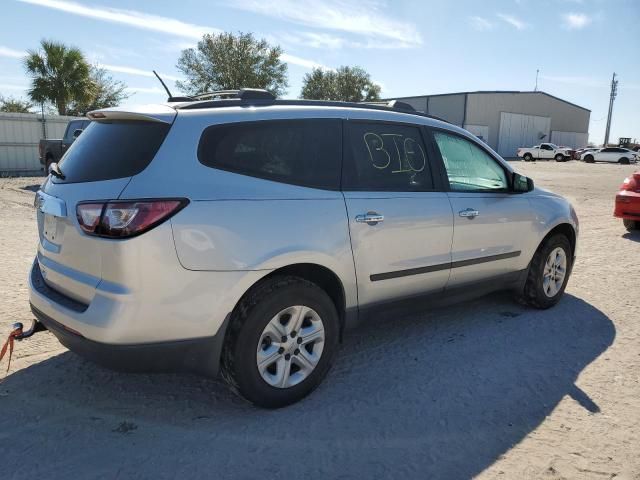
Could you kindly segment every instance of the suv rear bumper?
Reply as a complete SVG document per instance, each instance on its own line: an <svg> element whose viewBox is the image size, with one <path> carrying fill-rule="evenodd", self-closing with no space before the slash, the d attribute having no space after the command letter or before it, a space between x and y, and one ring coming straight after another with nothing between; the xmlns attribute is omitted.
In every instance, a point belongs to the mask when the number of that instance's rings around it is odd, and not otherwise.
<svg viewBox="0 0 640 480"><path fill-rule="evenodd" d="M182 372L187 371L215 377L219 370L219 362L226 328L221 328L215 336L201 338L157 343L120 345L97 342L86 338L77 332L71 330L39 310L31 304L31 309L37 320L56 336L60 343L73 352L102 366L119 371L128 372ZM223 326L226 326L226 318Z"/></svg>
<svg viewBox="0 0 640 480"><path fill-rule="evenodd" d="M41 271L38 259L35 258L29 277L29 294L31 307L35 316L69 349L102 365L123 371L191 371L213 376L217 375L219 361L229 315L242 294L268 271L244 271L225 272L191 271L181 268L168 272L154 270L154 265L150 264L148 275L140 277L143 281L135 284L135 291L120 293L99 285L88 304L71 298L49 285Z"/></svg>

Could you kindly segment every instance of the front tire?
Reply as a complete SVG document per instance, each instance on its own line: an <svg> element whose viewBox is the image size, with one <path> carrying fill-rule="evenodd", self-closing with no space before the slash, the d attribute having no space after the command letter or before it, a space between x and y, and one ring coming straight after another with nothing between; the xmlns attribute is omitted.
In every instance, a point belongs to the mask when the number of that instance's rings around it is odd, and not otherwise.
<svg viewBox="0 0 640 480"><path fill-rule="evenodd" d="M524 161L529 162L533 160L533 158L531 154L530 153L526 153L523 157Z"/></svg>
<svg viewBox="0 0 640 480"><path fill-rule="evenodd" d="M557 233L544 241L537 250L531 262L521 299L526 304L539 309L547 309L557 304L563 294L570 275L572 258L572 252L570 243L566 236Z"/></svg>
<svg viewBox="0 0 640 480"><path fill-rule="evenodd" d="M630 232L637 230L640 230L640 222L635 220L625 219L623 219L623 224L626 229Z"/></svg>
<svg viewBox="0 0 640 480"><path fill-rule="evenodd" d="M556 162L560 162L564 161L565 156L561 154L557 154L555 157Z"/></svg>
<svg viewBox="0 0 640 480"><path fill-rule="evenodd" d="M619 159L619 163L625 165L629 165L630 163L629 159L625 157L623 157Z"/></svg>
<svg viewBox="0 0 640 480"><path fill-rule="evenodd" d="M255 405L267 408L280 408L299 401L313 391L323 380L331 366L338 348L340 325L335 305L327 293L315 284L299 277L289 276L276 276L265 281L243 299L233 313L222 356L222 376L236 392Z"/></svg>
<svg viewBox="0 0 640 480"><path fill-rule="evenodd" d="M587 163L595 163L594 157L591 155L587 155L586 157L585 155L584 161Z"/></svg>

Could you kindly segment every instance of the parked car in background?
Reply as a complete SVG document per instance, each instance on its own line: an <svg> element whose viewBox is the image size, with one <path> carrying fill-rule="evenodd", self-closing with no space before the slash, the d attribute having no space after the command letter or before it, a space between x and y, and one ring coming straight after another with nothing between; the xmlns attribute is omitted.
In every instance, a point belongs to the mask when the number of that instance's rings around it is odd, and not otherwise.
<svg viewBox="0 0 640 480"><path fill-rule="evenodd" d="M569 160L572 154L569 148L563 148L551 143L542 143L542 144L531 147L518 148L517 152L517 156L524 159L526 161L534 161L540 159L545 159L547 160L554 159L559 162Z"/></svg>
<svg viewBox="0 0 640 480"><path fill-rule="evenodd" d="M589 152L591 152L595 151L599 149L598 147L581 147L583 148L576 149L574 153L573 158L576 160L581 160L583 155Z"/></svg>
<svg viewBox="0 0 640 480"><path fill-rule="evenodd" d="M623 219L624 226L630 231L640 229L640 171L639 171L626 178L620 188L620 190L616 196L615 203L614 216Z"/></svg>
<svg viewBox="0 0 640 480"><path fill-rule="evenodd" d="M563 146L559 146L559 149L563 149L566 150L567 154L568 154L566 160L569 160L574 158L574 155L576 151L575 148L567 146L561 145Z"/></svg>
<svg viewBox="0 0 640 480"><path fill-rule="evenodd" d="M636 163L639 155L638 153L628 149L619 147L609 147L605 148L601 148L594 151L583 153L582 158L586 163L603 162L625 164Z"/></svg>
<svg viewBox="0 0 640 480"><path fill-rule="evenodd" d="M29 280L30 300L34 316L71 350L105 365L127 370L193 370L213 376L220 372L232 389L259 406L280 407L299 400L319 385L333 363L343 332L389 306L422 309L446 298L467 298L502 289L511 290L523 302L535 308L550 308L561 299L574 263L579 226L575 211L565 198L539 188L468 131L393 102L383 105L277 99L267 91L249 89L218 94L225 99L182 101L133 109L113 108L90 113L93 123L58 164L54 165L36 200L39 241Z"/></svg>
<svg viewBox="0 0 640 480"><path fill-rule="evenodd" d="M71 120L67 125L64 135L62 139L41 139L39 143L39 160L44 169L47 174L51 164L59 161L67 150L75 140L89 124L91 120L85 119L80 119L76 120Z"/></svg>

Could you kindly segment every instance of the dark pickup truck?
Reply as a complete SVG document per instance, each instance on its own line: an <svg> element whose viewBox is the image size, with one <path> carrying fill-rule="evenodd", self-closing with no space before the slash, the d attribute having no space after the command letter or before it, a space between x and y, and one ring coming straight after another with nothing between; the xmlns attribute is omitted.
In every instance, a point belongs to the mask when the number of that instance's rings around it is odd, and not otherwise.
<svg viewBox="0 0 640 480"><path fill-rule="evenodd" d="M39 143L39 152L40 162L43 166L46 174L48 173L51 163L58 162L73 142L89 124L91 120L85 119L71 120L67 125L63 139L41 139Z"/></svg>

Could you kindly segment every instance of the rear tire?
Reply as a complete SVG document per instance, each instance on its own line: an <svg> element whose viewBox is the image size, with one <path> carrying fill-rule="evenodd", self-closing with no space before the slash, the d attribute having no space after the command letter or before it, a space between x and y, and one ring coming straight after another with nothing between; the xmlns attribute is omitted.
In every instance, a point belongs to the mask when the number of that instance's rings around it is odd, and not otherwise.
<svg viewBox="0 0 640 480"><path fill-rule="evenodd" d="M636 230L640 230L640 222L635 220L625 219L623 219L623 224L626 229L631 232Z"/></svg>
<svg viewBox="0 0 640 480"><path fill-rule="evenodd" d="M625 157L623 157L619 159L619 163L624 165L628 165L630 164L630 160L627 158Z"/></svg>
<svg viewBox="0 0 640 480"><path fill-rule="evenodd" d="M563 294L571 272L573 255L570 243L566 236L560 234L556 234L546 240L540 245L531 262L524 288L519 299L524 303L537 309L547 309L557 304Z"/></svg>
<svg viewBox="0 0 640 480"><path fill-rule="evenodd" d="M221 372L223 377L234 391L255 405L267 408L280 408L299 401L313 391L322 381L331 367L338 348L340 325L335 305L327 293L315 284L299 277L289 276L276 276L265 281L246 295L233 312L222 355ZM314 339L312 344L305 343L310 336L322 333L322 340ZM306 345L307 351L301 351Z"/></svg>
<svg viewBox="0 0 640 480"><path fill-rule="evenodd" d="M591 155L587 155L586 157L585 155L584 161L587 163L595 163L594 157Z"/></svg>
<svg viewBox="0 0 640 480"><path fill-rule="evenodd" d="M53 162L53 158L49 155L46 157L45 164L45 176L48 176L50 167Z"/></svg>
<svg viewBox="0 0 640 480"><path fill-rule="evenodd" d="M530 153L526 153L523 157L524 161L528 162L532 161L533 158L531 154Z"/></svg>

